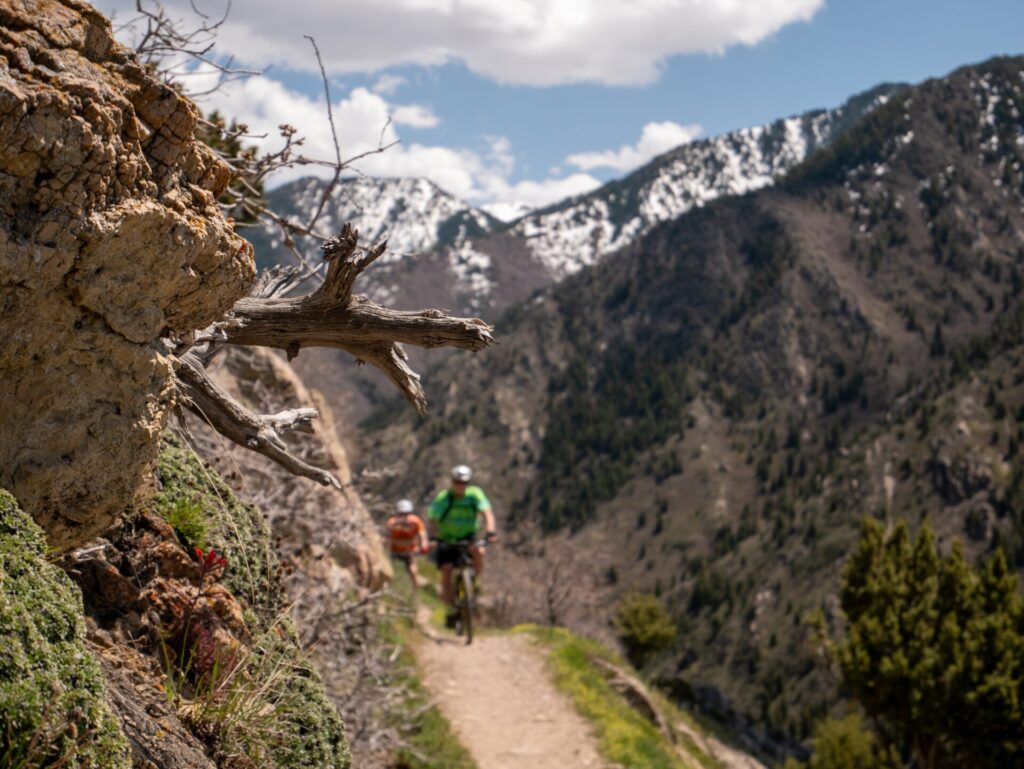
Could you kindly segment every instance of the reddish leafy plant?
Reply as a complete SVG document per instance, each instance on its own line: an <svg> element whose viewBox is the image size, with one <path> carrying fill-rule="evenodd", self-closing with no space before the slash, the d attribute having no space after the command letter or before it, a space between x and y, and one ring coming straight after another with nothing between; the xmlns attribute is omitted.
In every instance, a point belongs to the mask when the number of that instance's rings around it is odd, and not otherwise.
<svg viewBox="0 0 1024 769"><path fill-rule="evenodd" d="M215 579L221 575L215 573L224 569L228 564L228 560L214 549L206 551L198 547L194 547L193 551L199 565L200 571L200 586L204 583L207 577L213 577Z"/></svg>

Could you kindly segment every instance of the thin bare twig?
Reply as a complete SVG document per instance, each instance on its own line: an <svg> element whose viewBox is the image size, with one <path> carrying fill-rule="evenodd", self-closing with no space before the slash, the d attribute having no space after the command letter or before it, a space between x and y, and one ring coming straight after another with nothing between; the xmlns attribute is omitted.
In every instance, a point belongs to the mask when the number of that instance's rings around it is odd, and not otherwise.
<svg viewBox="0 0 1024 769"><path fill-rule="evenodd" d="M303 36L311 42L319 67L324 87L327 111L335 153L336 164L334 174L331 181L324 190L319 204L309 224L309 229L313 229L321 214L326 203L338 182L344 167L334 119L328 78L323 63L319 49L314 38L308 34Z"/></svg>

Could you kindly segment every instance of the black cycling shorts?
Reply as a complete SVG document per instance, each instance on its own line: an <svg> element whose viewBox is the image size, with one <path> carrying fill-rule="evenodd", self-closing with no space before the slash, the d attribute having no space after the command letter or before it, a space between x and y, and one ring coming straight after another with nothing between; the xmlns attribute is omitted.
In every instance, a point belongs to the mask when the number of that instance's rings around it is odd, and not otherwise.
<svg viewBox="0 0 1024 769"><path fill-rule="evenodd" d="M446 565L458 565L459 554L462 549L461 545L472 543L476 535L472 534L456 543L451 543L439 541L435 555L436 563L438 567L442 567Z"/></svg>

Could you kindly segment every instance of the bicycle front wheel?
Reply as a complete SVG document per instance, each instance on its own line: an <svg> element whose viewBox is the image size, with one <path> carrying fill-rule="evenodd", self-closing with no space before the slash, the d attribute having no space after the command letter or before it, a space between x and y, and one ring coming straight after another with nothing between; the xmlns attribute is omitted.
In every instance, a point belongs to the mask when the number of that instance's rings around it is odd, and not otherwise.
<svg viewBox="0 0 1024 769"><path fill-rule="evenodd" d="M468 568L462 570L460 590L461 594L460 607L461 619L462 625L466 638L467 645L471 643L473 638L472 619L473 589L471 572Z"/></svg>

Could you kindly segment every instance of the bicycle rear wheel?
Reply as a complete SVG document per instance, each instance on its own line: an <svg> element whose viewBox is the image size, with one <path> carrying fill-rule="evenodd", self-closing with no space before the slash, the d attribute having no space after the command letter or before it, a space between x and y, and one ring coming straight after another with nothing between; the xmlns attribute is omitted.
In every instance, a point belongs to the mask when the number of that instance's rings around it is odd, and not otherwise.
<svg viewBox="0 0 1024 769"><path fill-rule="evenodd" d="M473 634L472 623L472 613L473 593L472 578L470 569L466 568L461 570L459 591L461 594L461 599L459 603L460 618L465 635L467 645L472 643Z"/></svg>

